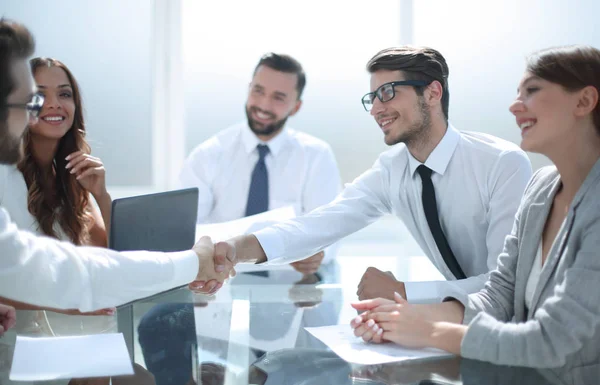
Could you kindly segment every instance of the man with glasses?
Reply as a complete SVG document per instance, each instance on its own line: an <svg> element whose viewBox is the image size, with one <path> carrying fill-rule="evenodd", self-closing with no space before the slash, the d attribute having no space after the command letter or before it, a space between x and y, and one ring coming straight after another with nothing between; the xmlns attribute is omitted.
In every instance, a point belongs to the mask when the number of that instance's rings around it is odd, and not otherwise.
<svg viewBox="0 0 600 385"><path fill-rule="evenodd" d="M192 282L191 287L206 292L215 292L230 274L231 264L215 268L213 264L213 245L209 238L202 238L191 250L177 253L139 252L119 253L112 250L78 246L44 237L39 237L17 228L1 205L3 198L0 194L0 294L4 297L40 306L89 311L118 305ZM33 38L25 26L0 18L0 164L16 164L22 156L22 138L28 123L35 122L43 104L43 98L35 93L35 87L28 60L34 49ZM0 307L2 327L8 328L14 324L13 308Z"/></svg>
<svg viewBox="0 0 600 385"><path fill-rule="evenodd" d="M245 108L247 120L227 128L198 146L188 157L180 174L180 187L197 187L199 191L198 223L213 223L229 221L287 206L293 206L297 214L303 214L333 200L340 191L341 183L338 169L332 150L326 142L286 126L287 120L298 112L302 105L302 94L306 84L306 76L301 64L289 55L267 53L261 58L256 66L250 83ZM304 274L313 274L322 262L333 260L334 248L323 251L318 250L308 259L292 264L295 269Z"/></svg>
<svg viewBox="0 0 600 385"><path fill-rule="evenodd" d="M532 172L529 159L518 146L487 134L459 131L448 122L449 96L447 63L439 52L431 48L406 46L381 50L366 64L371 76L371 91L362 98L362 103L384 134L384 142L395 147L381 155L372 168L360 176L341 193L335 201L304 216L257 232L252 235L238 237L216 244L215 263L249 261L294 261L370 224L385 214L392 213L402 220L430 260L449 281L433 282L398 282L392 275L370 267L362 277L357 294L360 299L379 297L394 299L394 291L411 301L436 301L457 291L470 293L479 291L486 281L488 272L496 267L496 261L503 248L504 239L510 232L521 197Z"/></svg>

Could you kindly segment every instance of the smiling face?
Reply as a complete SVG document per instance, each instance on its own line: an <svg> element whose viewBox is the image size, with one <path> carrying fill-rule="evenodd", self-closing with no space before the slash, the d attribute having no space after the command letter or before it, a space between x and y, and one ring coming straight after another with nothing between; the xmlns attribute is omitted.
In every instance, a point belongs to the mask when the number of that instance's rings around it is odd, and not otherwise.
<svg viewBox="0 0 600 385"><path fill-rule="evenodd" d="M423 96L419 96L413 86L396 86L394 89L395 95L393 99L383 103L377 98L373 101L373 105L370 112L381 129L384 134L384 140L387 145L393 145L399 143L404 143L408 145L426 138L431 128L431 112ZM397 71L379 70L371 74L371 92L375 91L384 84L392 82L406 80L402 71Z"/></svg>
<svg viewBox="0 0 600 385"><path fill-rule="evenodd" d="M576 112L580 97L579 92L569 92L560 85L540 78L526 71L518 88L517 98L508 109L516 118L517 126L521 129L522 139L521 146L524 150L548 155L554 148L573 141L574 127L576 123Z"/></svg>
<svg viewBox="0 0 600 385"><path fill-rule="evenodd" d="M281 72L264 65L261 65L257 70L250 85L249 93L246 105L246 112L249 126L256 135L264 139L268 139L274 136L281 131L288 117L294 115L300 108L301 102L298 98L297 84L298 80L298 74Z"/></svg>
<svg viewBox="0 0 600 385"><path fill-rule="evenodd" d="M45 97L44 104L39 116L38 122L30 126L30 131L33 137L41 137L49 139L60 139L71 129L75 115L76 107L74 96L73 87L66 73L62 68L54 66L49 67L44 66L35 70L34 77L40 93Z"/></svg>

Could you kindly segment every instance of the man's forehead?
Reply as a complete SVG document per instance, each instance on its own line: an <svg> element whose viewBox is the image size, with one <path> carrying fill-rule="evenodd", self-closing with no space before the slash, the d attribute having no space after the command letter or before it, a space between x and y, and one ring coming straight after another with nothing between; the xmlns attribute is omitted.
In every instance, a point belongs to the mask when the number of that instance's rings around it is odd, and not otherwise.
<svg viewBox="0 0 600 385"><path fill-rule="evenodd" d="M395 81L399 81L406 80L403 72L398 70L394 71L384 70L380 70L371 74L370 83L372 89L377 88L383 84Z"/></svg>
<svg viewBox="0 0 600 385"><path fill-rule="evenodd" d="M31 72L28 62L24 59L14 61L12 68L13 80L15 83L15 88L14 93L19 94L19 96L25 96L36 92L37 88Z"/></svg>

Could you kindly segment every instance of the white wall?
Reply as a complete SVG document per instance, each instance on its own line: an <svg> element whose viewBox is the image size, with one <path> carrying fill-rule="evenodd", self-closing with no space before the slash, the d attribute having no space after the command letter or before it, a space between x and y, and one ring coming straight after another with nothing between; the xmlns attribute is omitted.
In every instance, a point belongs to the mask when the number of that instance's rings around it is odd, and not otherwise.
<svg viewBox="0 0 600 385"><path fill-rule="evenodd" d="M291 125L326 140L332 145L341 168L343 180L349 181L370 166L380 152L386 149L379 129L360 104L360 98L370 88L364 64L377 50L401 43L401 5L411 4L406 0L393 1L373 0L366 2L333 0L296 3L264 0L245 2L203 2L184 0L183 37L186 100L187 152L211 135L236 121L244 119L244 103L253 68L262 53L272 50L286 52L298 58L305 67L308 79L303 110L289 121ZM491 1L469 0L413 0L413 44L432 46L441 51L450 65L450 119L459 129L486 132L519 143L520 134L508 109L516 93L516 86L522 74L526 54L548 46L573 43L585 43L600 46L600 29L594 29L600 10L600 2L596 0L513 0ZM533 153L532 159L535 169L548 162Z"/></svg>
<svg viewBox="0 0 600 385"><path fill-rule="evenodd" d="M186 131L183 139L186 153L202 141L225 127L244 118L244 103L253 68L262 54L268 51L286 52L298 58L307 70L307 82L303 110L290 120L290 125L326 140L332 145L341 168L343 180L350 181L373 163L379 153L386 149L379 128L361 106L360 99L370 86L365 67L367 60L380 49L401 43L400 31L407 31L401 6L411 0L343 1L339 0L292 2L274 0L216 1L182 0L181 22ZM154 13L155 0L59 0L55 1L1 0L0 15L24 22L35 34L38 45L36 54L59 58L71 67L82 88L90 138L94 152L106 162L109 186L161 188L153 184L152 103L154 58L153 53ZM488 1L466 0L413 0L414 44L429 45L440 50L450 64L451 120L459 129L488 132L519 143L519 133L508 110L524 67L524 56L534 50L558 44L585 43L600 47L600 30L594 28L600 11L600 2L596 0L516 0ZM541 158L533 157L536 168L546 162Z"/></svg>
<svg viewBox="0 0 600 385"><path fill-rule="evenodd" d="M399 43L399 2L395 0L374 0L367 2L337 0L293 2L270 0L204 2L183 0L183 49L185 72L187 147L188 151L213 134L238 121L245 119L244 107L249 83L256 63L264 53L272 51L290 54L301 62L307 74L307 84L303 97L304 103L300 112L289 120L289 125L328 141L333 148L341 169L343 180L349 181L373 164L378 154L385 149L381 131L361 105L360 99L369 89L369 79L365 66L369 58L382 48Z"/></svg>
<svg viewBox="0 0 600 385"><path fill-rule="evenodd" d="M61 60L70 68L80 85L87 124L88 137L94 154L102 158L107 168L107 183L112 186L150 186L152 182L152 157L151 103L152 79L151 75L152 1L144 0L106 0L100 1L74 0L41 1L37 0L1 0L0 15L24 23L33 33L36 40L36 56L47 56Z"/></svg>
<svg viewBox="0 0 600 385"><path fill-rule="evenodd" d="M516 89L525 69L525 57L531 52L552 46L570 44L589 44L600 48L600 29L596 27L600 13L600 2L596 0L513 0L491 1L465 0L415 0L414 7L415 44L428 45L437 49L446 57L450 68L450 119L460 129L486 132L519 143L520 133L513 116L507 109L516 96ZM547 159L535 154L530 154L534 168L550 163Z"/></svg>

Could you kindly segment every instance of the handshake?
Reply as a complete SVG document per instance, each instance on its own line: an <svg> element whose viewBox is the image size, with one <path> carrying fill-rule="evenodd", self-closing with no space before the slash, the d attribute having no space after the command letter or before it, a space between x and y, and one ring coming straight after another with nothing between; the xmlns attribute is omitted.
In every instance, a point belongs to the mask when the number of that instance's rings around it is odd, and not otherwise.
<svg viewBox="0 0 600 385"><path fill-rule="evenodd" d="M235 267L237 262L234 243L229 241L213 244L211 238L204 236L199 239L192 249L197 254L199 261L199 268L198 273L194 281L189 284L190 290L206 294L214 294L221 288L225 280L236 275Z"/></svg>

